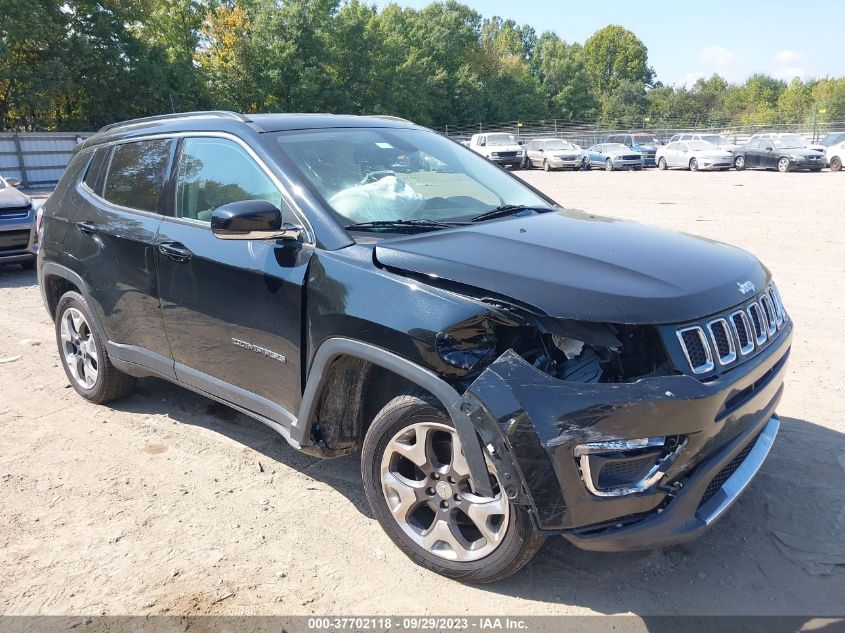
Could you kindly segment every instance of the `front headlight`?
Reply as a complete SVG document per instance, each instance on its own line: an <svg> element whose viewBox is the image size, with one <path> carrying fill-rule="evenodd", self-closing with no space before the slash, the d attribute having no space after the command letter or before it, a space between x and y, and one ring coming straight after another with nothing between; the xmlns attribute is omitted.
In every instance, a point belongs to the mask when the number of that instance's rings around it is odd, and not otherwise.
<svg viewBox="0 0 845 633"><path fill-rule="evenodd" d="M456 330L442 331L436 335L435 346L436 351L440 358L448 364L467 371L471 371L490 363L496 358L498 340L493 332L480 328L467 327Z"/></svg>

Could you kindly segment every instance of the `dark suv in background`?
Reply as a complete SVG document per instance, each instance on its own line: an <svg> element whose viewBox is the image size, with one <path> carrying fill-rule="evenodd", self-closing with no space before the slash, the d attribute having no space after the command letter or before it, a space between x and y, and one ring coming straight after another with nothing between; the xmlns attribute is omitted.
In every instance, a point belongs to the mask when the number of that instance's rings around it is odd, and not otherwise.
<svg viewBox="0 0 845 633"><path fill-rule="evenodd" d="M457 143L400 119L375 117L209 112L157 117L110 126L83 143L45 207L38 267L42 295L55 327L60 359L74 389L91 402L103 403L131 392L136 377L161 376L267 423L296 448L324 458L360 451L363 483L372 511L394 542L420 565L454 578L482 582L503 578L526 564L547 535L562 535L581 548L611 551L656 547L694 538L725 513L762 465L779 427L776 413L793 329L769 272L751 254L725 245L561 208L554 201Z"/></svg>

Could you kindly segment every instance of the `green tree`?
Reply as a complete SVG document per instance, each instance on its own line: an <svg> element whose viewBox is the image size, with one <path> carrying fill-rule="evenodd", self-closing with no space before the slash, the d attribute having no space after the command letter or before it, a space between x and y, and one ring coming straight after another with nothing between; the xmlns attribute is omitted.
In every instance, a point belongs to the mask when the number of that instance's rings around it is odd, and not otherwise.
<svg viewBox="0 0 845 633"><path fill-rule="evenodd" d="M622 81L649 85L653 82L654 74L648 63L648 51L644 43L632 32L619 25L610 25L594 33L584 44L584 59L587 73L598 96L606 98Z"/></svg>
<svg viewBox="0 0 845 633"><path fill-rule="evenodd" d="M811 117L812 107L812 92L809 86L802 82L797 76L779 97L777 103L777 108L780 120L784 122L793 123L801 123Z"/></svg>
<svg viewBox="0 0 845 633"><path fill-rule="evenodd" d="M572 119L593 119L598 115L599 105L592 92L583 57L583 47L578 44L568 44L551 31L541 35L534 49L532 60L534 71L547 95L549 115L555 118Z"/></svg>

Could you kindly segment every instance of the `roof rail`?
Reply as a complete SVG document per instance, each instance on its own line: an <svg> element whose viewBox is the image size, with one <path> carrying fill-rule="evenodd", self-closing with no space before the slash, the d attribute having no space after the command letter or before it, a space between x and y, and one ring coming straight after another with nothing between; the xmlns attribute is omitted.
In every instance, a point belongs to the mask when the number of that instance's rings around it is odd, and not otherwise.
<svg viewBox="0 0 845 633"><path fill-rule="evenodd" d="M248 123L252 120L244 114L231 111L219 110L211 111L196 111L166 114L138 118L110 124L99 129L98 134L118 127L171 119L191 117L213 116L235 120Z"/></svg>
<svg viewBox="0 0 845 633"><path fill-rule="evenodd" d="M401 117L390 115L381 115L375 114L377 115L363 115L369 118L372 118L384 120L402 122L411 124L415 124L413 122L407 119Z"/></svg>

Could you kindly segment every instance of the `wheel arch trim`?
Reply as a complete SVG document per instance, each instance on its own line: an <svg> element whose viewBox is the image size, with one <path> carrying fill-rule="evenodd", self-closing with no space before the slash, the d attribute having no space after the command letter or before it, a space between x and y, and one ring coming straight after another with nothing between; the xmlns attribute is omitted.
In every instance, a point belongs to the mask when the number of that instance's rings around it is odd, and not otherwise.
<svg viewBox="0 0 845 633"><path fill-rule="evenodd" d="M313 420L329 368L334 360L342 356L350 356L364 360L393 372L429 392L442 403L449 415L461 440L474 487L481 495L493 496L487 475L486 463L475 427L467 415L461 411L459 403L461 396L454 388L428 369L385 349L363 342L343 337L329 338L319 346L310 367L298 416L290 430L291 438L305 447L309 444Z"/></svg>

